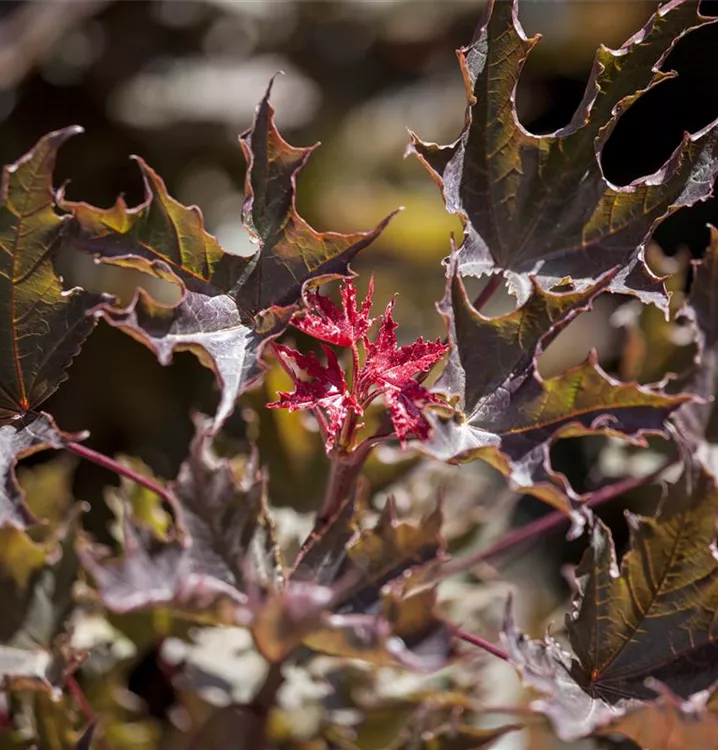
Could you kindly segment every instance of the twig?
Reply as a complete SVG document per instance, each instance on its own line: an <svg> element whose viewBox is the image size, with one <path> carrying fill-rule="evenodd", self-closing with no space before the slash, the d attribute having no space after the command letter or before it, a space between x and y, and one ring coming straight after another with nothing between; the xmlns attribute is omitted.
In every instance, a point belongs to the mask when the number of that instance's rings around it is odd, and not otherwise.
<svg viewBox="0 0 718 750"><path fill-rule="evenodd" d="M556 529L569 521L569 517L560 511L554 511L513 531L486 549L449 561L438 571L436 580L440 580L464 571L495 557L517 546L534 537ZM586 504L592 509L629 492L649 484L669 468L678 463L678 459L673 459L649 474L641 477L632 477L606 486L592 493Z"/></svg>
<svg viewBox="0 0 718 750"><path fill-rule="evenodd" d="M508 654L497 646L484 639L479 636L474 635L467 632L457 626L450 626L454 637L458 638L479 648L491 654L504 661L508 661Z"/></svg>
<svg viewBox="0 0 718 750"><path fill-rule="evenodd" d="M488 281L486 285L471 305L479 312L486 305L503 283L504 279L503 275L499 274L493 274Z"/></svg>
<svg viewBox="0 0 718 750"><path fill-rule="evenodd" d="M65 685L72 696L88 722L92 725L99 726L99 721L97 715L89 702L82 689L76 680L74 675L70 675L65 682ZM101 750L110 750L107 740L103 733L99 733L98 742Z"/></svg>
<svg viewBox="0 0 718 750"><path fill-rule="evenodd" d="M170 493L163 487L148 477L99 452L75 442L69 442L64 444L65 449L69 452L88 460L116 474L127 478L159 495L169 506L173 507L174 501Z"/></svg>

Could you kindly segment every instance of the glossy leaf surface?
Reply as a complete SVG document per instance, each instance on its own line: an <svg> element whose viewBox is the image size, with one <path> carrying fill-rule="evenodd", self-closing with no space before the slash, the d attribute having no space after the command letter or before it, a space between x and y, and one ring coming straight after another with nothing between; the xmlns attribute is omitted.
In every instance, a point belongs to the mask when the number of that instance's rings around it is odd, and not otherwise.
<svg viewBox="0 0 718 750"><path fill-rule="evenodd" d="M460 274L479 276L492 271L504 271L523 302L530 291L525 273L536 274L545 289L568 277L582 290L611 268L622 269L611 285L617 291L630 291L653 303L665 305L660 286L643 265L642 248L657 224L671 212L709 197L718 171L718 140L714 123L692 136L687 135L660 171L619 188L604 178L600 162L602 149L620 116L643 94L673 74L660 69L677 40L690 31L713 21L699 16L697 3L676 0L663 5L641 30L616 51L603 46L598 51L584 97L569 125L549 135L537 136L527 132L519 122L515 106L515 90L523 65L539 37L527 38L518 20L518 2L490 2L472 44L458 52L469 104L465 128L455 144L444 146L424 143L414 136L411 144L442 190L448 211L460 215L465 226L459 266Z"/></svg>
<svg viewBox="0 0 718 750"><path fill-rule="evenodd" d="M66 377L65 371L96 323L87 312L101 301L101 297L81 290L65 291L52 263L58 246L63 221L55 210L52 177L58 149L69 137L79 132L80 128L66 128L49 134L42 138L32 150L13 165L4 167L0 189L0 425L35 408L51 395Z"/></svg>

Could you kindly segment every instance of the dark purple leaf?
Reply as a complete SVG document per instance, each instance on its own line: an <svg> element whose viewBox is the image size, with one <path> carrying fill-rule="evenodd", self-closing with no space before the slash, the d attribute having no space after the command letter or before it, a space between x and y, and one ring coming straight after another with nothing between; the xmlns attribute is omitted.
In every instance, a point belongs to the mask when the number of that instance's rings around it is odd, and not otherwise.
<svg viewBox="0 0 718 750"><path fill-rule="evenodd" d="M294 148L284 141L274 125L273 110L269 103L270 86L258 107L253 127L239 138L248 164L242 219L258 249L249 257L228 254L204 229L201 214L196 207L187 208L170 197L162 180L140 159L148 197L142 205L129 210L121 198L111 210L101 210L85 204L63 203L75 219L67 235L72 243L106 262L132 267L181 284L184 291L183 300L173 309L159 304L142 292L128 310L104 309L103 317L152 349L162 364L169 364L174 351L189 350L216 373L223 393L214 424L218 428L232 411L237 397L261 374L260 353L268 339L280 333L307 281L348 273L350 260L380 234L391 217L387 217L371 232L348 234L316 232L300 217L295 208L295 181L314 148Z"/></svg>
<svg viewBox="0 0 718 750"><path fill-rule="evenodd" d="M472 44L458 52L469 104L464 130L456 142L448 146L424 143L412 136L413 148L442 190L448 211L459 215L464 224L464 239L459 257L459 274L477 276L498 271L505 273L523 303L530 293L526 273L534 274L546 290L567 277L582 291L611 268L622 269L610 284L614 291L633 292L645 301L666 306L661 284L647 270L643 262L643 246L661 220L674 211L710 197L718 166L718 135L714 123L692 136L686 135L667 162L655 174L640 178L625 187L612 186L604 177L600 162L603 147L620 117L641 95L674 74L660 70L677 41L692 30L714 21L700 16L697 2L677 0L664 4L638 33L617 50L600 47L583 99L569 125L547 136L529 134L519 123L515 105L516 86L524 63L539 37L527 38L518 22L518 2L490 2Z"/></svg>

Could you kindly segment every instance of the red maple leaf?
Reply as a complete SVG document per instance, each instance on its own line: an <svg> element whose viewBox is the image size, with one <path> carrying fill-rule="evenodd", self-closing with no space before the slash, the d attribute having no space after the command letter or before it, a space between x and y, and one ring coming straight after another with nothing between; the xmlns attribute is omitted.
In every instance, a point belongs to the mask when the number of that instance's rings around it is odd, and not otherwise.
<svg viewBox="0 0 718 750"><path fill-rule="evenodd" d="M328 346L322 346L328 363L325 367L314 352L304 354L298 351L275 343L275 350L296 384L292 393L280 392L278 401L267 404L268 408L286 408L290 411L306 409L321 409L328 415L324 424L326 435L326 446L327 452L333 447L337 437L351 410L361 416L362 411L354 398L348 391L346 381L335 354ZM299 370L309 376L312 380L303 380L295 370L287 365L289 360L293 361Z"/></svg>
<svg viewBox="0 0 718 750"><path fill-rule="evenodd" d="M396 435L404 447L411 434L420 439L428 439L431 427L423 412L427 405L444 403L437 395L430 392L415 379L416 375L429 371L447 352L448 346L439 340L427 342L420 338L412 344L398 347L395 332L397 325L392 316L394 301L390 301L381 320L375 342L370 342L366 334L373 321L369 317L373 292L373 282L360 309L356 305L356 291L352 281L346 280L341 290L342 309L319 293L308 293L304 298L307 309L292 320L294 326L318 339L352 349L353 374L351 391L333 350L323 344L327 365L322 365L315 353L303 354L287 347L276 345L275 350L295 382L295 389L291 394L281 393L278 401L267 405L274 408L305 409L318 409L327 415L320 414L326 437L326 449L331 451L348 418L353 420L349 432L355 433L361 426L356 419L376 397L383 394ZM289 364L289 359L312 380L303 380ZM366 354L364 362L360 366L359 341L363 346Z"/></svg>
<svg viewBox="0 0 718 750"><path fill-rule="evenodd" d="M343 347L350 347L354 345L366 335L374 320L369 317L373 297L374 283L372 276L366 297L359 310L356 305L356 289L351 281L344 283L340 291L342 302L341 309L327 297L316 292L310 292L303 295L306 309L294 316L292 323L295 327L316 339Z"/></svg>

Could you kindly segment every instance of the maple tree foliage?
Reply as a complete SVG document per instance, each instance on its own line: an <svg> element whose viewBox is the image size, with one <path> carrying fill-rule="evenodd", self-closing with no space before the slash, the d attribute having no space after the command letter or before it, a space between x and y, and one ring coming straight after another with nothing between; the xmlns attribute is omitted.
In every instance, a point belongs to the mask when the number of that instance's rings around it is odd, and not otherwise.
<svg viewBox="0 0 718 750"><path fill-rule="evenodd" d="M570 123L550 135L532 135L520 124L514 103L517 80L534 44L520 28L517 2L488 2L472 44L458 52L468 100L464 130L451 146L410 142L465 229L458 249L448 237L444 296L436 305L446 336L405 342L394 317L396 297L373 319L374 276L360 302L349 263L381 234L392 214L365 233L317 232L296 209L297 179L315 147L292 147L277 131L268 88L239 144L247 165L241 220L255 248L248 256L234 255L206 230L200 210L172 199L163 180L140 158L146 201L131 209L121 197L109 210L70 200L52 185L56 151L78 128L55 131L2 173L0 214L0 746L84 750L129 747L142 732L147 748L426 750L490 747L510 733L549 730L562 740L627 738L646 750L683 750L718 746L718 607L716 407L718 384L718 230L712 228L706 256L670 279L656 277L645 262L646 242L667 215L710 197L718 168L717 123L685 136L661 170L618 188L605 179L602 152L622 113L672 74L663 67L679 39L712 23L689 0L670 0L620 49L599 48L583 100ZM137 458L97 453L86 433L68 434L39 408L67 377L69 366L100 320L135 338L167 366L176 351L190 351L213 372L221 395L214 415L194 415L195 433L175 477L159 477ZM490 591L501 571L480 566L568 522L583 548L562 630L533 639L516 622L520 608L508 601L501 629L491 623ZM584 362L552 376L540 375L538 357L600 297L618 293L634 298L621 312L632 328L621 366L641 383L623 379L593 352ZM88 252L98 263L141 271L177 286L177 302L163 304L141 289L125 308L108 296L66 286L56 267L65 250ZM269 446L284 424L292 455L326 473L324 498L306 517L271 494ZM122 482L104 495L112 522L99 531L71 490L76 464L53 460L28 468L22 460L50 449L113 470ZM166 743L146 707L128 698L128 674L149 651L178 711ZM554 464L551 451L562 438L610 437L580 492ZM506 518L511 505L498 480L549 505L547 515L485 547L481 524ZM628 546L619 557L611 528L594 514L595 507L666 478L640 515L627 513ZM497 709L487 690L484 664L495 657L514 667L537 699ZM471 502L427 468L476 461L467 471ZM503 284L515 296L515 309L491 318L483 307ZM633 455L659 456L657 469L638 476L629 463ZM247 435L234 443L221 430L234 410ZM483 277L483 291L472 301L468 276ZM663 364L642 367L635 346ZM339 281L338 303L322 285ZM605 469L620 451L620 472Z"/></svg>
<svg viewBox="0 0 718 750"><path fill-rule="evenodd" d="M449 349L439 341L426 342L421 338L412 344L398 347L395 331L397 326L392 317L393 299L388 305L379 322L377 335L373 343L366 335L373 322L369 317L373 294L373 282L359 311L356 306L356 292L352 280L344 281L341 291L343 309L339 310L330 299L314 292L305 295L307 309L291 320L294 326L318 339L351 349L354 364L349 388L336 356L328 346L322 346L328 364L323 365L312 351L306 355L285 346L275 346L275 350L285 363L292 362L312 380L302 380L289 368L296 385L293 393L281 393L279 400L267 406L292 410L318 408L326 412L328 418L325 429L327 451L333 448L341 430L350 418L362 418L365 409L378 396L383 394L397 438L404 446L410 434L424 440L429 436L430 425L422 410L430 404L439 405L443 403L439 397L422 386L413 376L428 372ZM359 341L364 346L364 360L360 365ZM349 445L355 437L351 432L343 438ZM360 424L350 428L354 433Z"/></svg>

